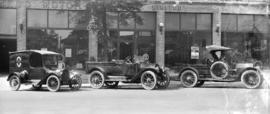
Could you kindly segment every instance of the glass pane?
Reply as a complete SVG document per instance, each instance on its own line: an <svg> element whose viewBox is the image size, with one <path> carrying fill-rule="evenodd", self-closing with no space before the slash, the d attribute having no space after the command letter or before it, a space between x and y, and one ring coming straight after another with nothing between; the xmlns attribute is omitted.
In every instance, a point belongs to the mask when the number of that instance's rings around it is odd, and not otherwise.
<svg viewBox="0 0 270 114"><path fill-rule="evenodd" d="M117 21L118 19L118 13L114 12L106 12L106 23L108 28L111 29L117 29L118 25Z"/></svg>
<svg viewBox="0 0 270 114"><path fill-rule="evenodd" d="M253 28L253 23L254 25L253 16L251 15L238 15L238 31L241 32L245 32L254 31L252 30Z"/></svg>
<svg viewBox="0 0 270 114"><path fill-rule="evenodd" d="M155 18L155 13L137 13L140 17L142 19L142 23L140 24L141 23L136 23L136 27L137 29L141 29L154 30L155 28L155 24L156 26L155 22L156 16Z"/></svg>
<svg viewBox="0 0 270 114"><path fill-rule="evenodd" d="M49 10L49 27L56 28L67 28L68 26L68 12L66 11L60 11L62 10L57 11L53 11Z"/></svg>
<svg viewBox="0 0 270 114"><path fill-rule="evenodd" d="M181 29L180 30L184 31L195 30L195 16L197 15L193 14L181 14Z"/></svg>
<svg viewBox="0 0 270 114"><path fill-rule="evenodd" d="M86 28L88 24L89 23L85 21L81 18L84 18L84 12L82 11L69 11L69 28L70 28L85 29L86 29Z"/></svg>
<svg viewBox="0 0 270 114"><path fill-rule="evenodd" d="M122 29L135 29L135 18L133 16L129 16L132 15L131 12L120 12L119 15L119 20L118 18L119 22L119 28Z"/></svg>
<svg viewBox="0 0 270 114"><path fill-rule="evenodd" d="M175 13L166 13L165 16L165 29L168 30L179 30L180 28L180 24L179 23L180 19L179 18L179 14Z"/></svg>
<svg viewBox="0 0 270 114"><path fill-rule="evenodd" d="M134 47L133 49L134 45L134 32L132 31L120 31L119 36L120 34L119 38L119 42L120 48L119 46L120 54L119 52L120 59L124 59L129 56L132 57L133 57L134 53L133 54Z"/></svg>
<svg viewBox="0 0 270 114"><path fill-rule="evenodd" d="M267 27L268 25L267 21L268 21L266 16L260 15L262 16L255 16L255 24L256 30L253 32L260 33L267 33L268 31L268 27Z"/></svg>
<svg viewBox="0 0 270 114"><path fill-rule="evenodd" d="M211 30L212 26L211 28L212 23L211 25L212 20L211 15L211 14L197 14L197 30Z"/></svg>
<svg viewBox="0 0 270 114"><path fill-rule="evenodd" d="M47 10L28 10L27 15L27 21L28 27L47 27Z"/></svg>
<svg viewBox="0 0 270 114"><path fill-rule="evenodd" d="M222 19L221 26L222 31L232 31L236 32L237 30L237 19L236 15L224 14L222 14L221 21Z"/></svg>
<svg viewBox="0 0 270 114"><path fill-rule="evenodd" d="M16 34L16 9L0 9L0 34Z"/></svg>
<svg viewBox="0 0 270 114"><path fill-rule="evenodd" d="M143 32L139 32L139 36L137 40L138 56L138 57L142 58L141 57L148 55L149 59L149 60L152 64L155 60L155 38L153 34L153 32L147 31L141 31Z"/></svg>

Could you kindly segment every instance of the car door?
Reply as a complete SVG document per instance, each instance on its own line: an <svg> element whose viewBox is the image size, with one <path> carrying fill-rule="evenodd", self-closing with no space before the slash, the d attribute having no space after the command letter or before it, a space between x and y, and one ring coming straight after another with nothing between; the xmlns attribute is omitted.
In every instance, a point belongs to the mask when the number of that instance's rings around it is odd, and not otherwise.
<svg viewBox="0 0 270 114"><path fill-rule="evenodd" d="M45 76L45 69L43 67L42 59L42 55L37 53L32 53L30 56L29 61L30 63L29 76L30 79L43 79Z"/></svg>

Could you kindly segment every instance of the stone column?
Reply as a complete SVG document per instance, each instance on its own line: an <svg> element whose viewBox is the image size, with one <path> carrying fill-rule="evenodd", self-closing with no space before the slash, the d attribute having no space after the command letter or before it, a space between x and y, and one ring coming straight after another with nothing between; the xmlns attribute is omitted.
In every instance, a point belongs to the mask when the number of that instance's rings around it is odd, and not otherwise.
<svg viewBox="0 0 270 114"><path fill-rule="evenodd" d="M213 26L212 35L212 39L213 39L212 41L213 45L221 45L221 12L219 8L215 11L214 10L213 17L213 23L212 28Z"/></svg>
<svg viewBox="0 0 270 114"><path fill-rule="evenodd" d="M165 12L163 11L157 11L156 18L156 63L162 66L166 65L165 64L165 26L161 27L163 28L161 29L160 25L162 22L164 26L165 22Z"/></svg>
<svg viewBox="0 0 270 114"><path fill-rule="evenodd" d="M88 46L89 49L88 60L93 61L97 61L98 59L98 41L97 34L95 32L91 31L89 31L89 48Z"/></svg>
<svg viewBox="0 0 270 114"><path fill-rule="evenodd" d="M16 11L17 15L16 19L17 23L17 50L25 50L26 48L26 25L27 27L26 22L26 9L24 0L18 0L17 3L17 13Z"/></svg>

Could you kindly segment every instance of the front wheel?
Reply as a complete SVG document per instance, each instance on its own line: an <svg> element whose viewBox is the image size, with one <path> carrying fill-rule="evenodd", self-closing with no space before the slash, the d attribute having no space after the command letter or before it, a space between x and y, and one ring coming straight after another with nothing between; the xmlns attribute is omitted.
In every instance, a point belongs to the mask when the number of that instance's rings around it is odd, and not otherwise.
<svg viewBox="0 0 270 114"><path fill-rule="evenodd" d="M59 90L60 88L60 80L57 76L53 75L52 75L48 77L47 80L46 84L49 91L55 92Z"/></svg>
<svg viewBox="0 0 270 114"><path fill-rule="evenodd" d="M12 76L11 76L9 80L9 84L11 88L11 90L16 91L18 91L21 85L21 82L18 76L14 75Z"/></svg>
<svg viewBox="0 0 270 114"><path fill-rule="evenodd" d="M198 76L194 71L190 70L185 70L182 74L181 72L180 80L183 86L186 87L190 88L196 86L196 85L198 81Z"/></svg>
<svg viewBox="0 0 270 114"><path fill-rule="evenodd" d="M263 78L259 72L254 70L246 70L248 71L244 71L241 76L241 81L245 86L247 88L252 89L259 88L261 85L263 81Z"/></svg>
<svg viewBox="0 0 270 114"><path fill-rule="evenodd" d="M80 76L76 75L77 76L73 76L70 81L69 86L71 89L72 90L79 90L80 89L82 84L82 80Z"/></svg>
<svg viewBox="0 0 270 114"><path fill-rule="evenodd" d="M155 88L157 84L157 80L156 73L155 73L152 71L146 71L142 73L141 78L141 83L144 89L148 90L152 90L155 89Z"/></svg>
<svg viewBox="0 0 270 114"><path fill-rule="evenodd" d="M109 88L116 88L118 86L119 82L117 81L109 81L105 82L105 85Z"/></svg>
<svg viewBox="0 0 270 114"><path fill-rule="evenodd" d="M158 88L163 89L168 87L170 83L170 77L168 73L169 72L165 72L160 78L158 78L157 84Z"/></svg>
<svg viewBox="0 0 270 114"><path fill-rule="evenodd" d="M101 88L104 84L105 80L104 75L103 73L97 70L92 72L91 71L89 78L89 82L91 87L97 89Z"/></svg>

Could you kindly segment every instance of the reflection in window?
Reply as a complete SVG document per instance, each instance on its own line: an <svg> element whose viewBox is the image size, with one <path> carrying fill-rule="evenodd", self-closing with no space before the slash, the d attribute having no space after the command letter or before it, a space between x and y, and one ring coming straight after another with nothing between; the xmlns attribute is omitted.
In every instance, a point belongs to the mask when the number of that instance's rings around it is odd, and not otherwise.
<svg viewBox="0 0 270 114"><path fill-rule="evenodd" d="M68 13L67 11L63 11L59 10L60 11L54 10L56 11L52 10L49 10L49 27L56 28L67 28L68 26Z"/></svg>
<svg viewBox="0 0 270 114"><path fill-rule="evenodd" d="M69 28L84 29L86 29L86 26L89 24L87 23L82 21L83 15L84 17L84 12L82 11L69 11Z"/></svg>
<svg viewBox="0 0 270 114"><path fill-rule="evenodd" d="M154 32L148 31L142 31L138 33L137 46L138 50L137 48L138 53L137 54L138 56L142 56L146 54L149 56L149 61L152 63L156 62L155 61L155 37L153 33Z"/></svg>
<svg viewBox="0 0 270 114"><path fill-rule="evenodd" d="M27 21L28 27L47 27L47 10L27 10Z"/></svg>
<svg viewBox="0 0 270 114"><path fill-rule="evenodd" d="M142 20L142 22L140 23L136 23L136 29L142 29L146 30L144 29L151 30L155 29L155 17L156 19L155 13L137 13L137 14Z"/></svg>
<svg viewBox="0 0 270 114"><path fill-rule="evenodd" d="M246 62L254 60L259 60L263 62L264 63L268 63L269 65L269 49L267 49L267 46L269 41L267 38L267 22L263 20L267 20L267 17L260 15L240 15L226 14L222 14L222 24L225 24L231 21L231 22L238 23L238 28L231 30L225 28L223 27L227 25L221 25L223 26L221 38L222 40L222 45L227 46L233 48L234 52L231 59L237 62ZM227 18L230 17L235 17L237 16L239 18ZM235 57L236 54L240 56Z"/></svg>
<svg viewBox="0 0 270 114"><path fill-rule="evenodd" d="M179 13L166 13L166 23L164 24L168 24L170 25L165 25L166 29L165 34L165 63L168 67L180 64L187 63L200 63L204 62L204 59L206 55L205 52L205 46L207 45L211 45L212 43L212 15L210 14L193 14L187 13L183 14ZM191 46L198 46L199 48L199 60L192 60L190 54L191 56ZM178 26L181 26L181 29L179 30ZM177 14L181 15L179 20L179 16ZM177 27L172 27L172 26L176 26ZM168 20L170 21L172 22L168 22Z"/></svg>
<svg viewBox="0 0 270 114"><path fill-rule="evenodd" d="M132 15L131 12L121 12L120 11L118 20L119 22L119 28L122 29L134 29L135 27L135 18L132 16L130 15Z"/></svg>
<svg viewBox="0 0 270 114"><path fill-rule="evenodd" d="M108 28L111 29L117 29L118 27L118 22L117 24L118 17L118 13L114 12L106 12L106 23Z"/></svg>
<svg viewBox="0 0 270 114"><path fill-rule="evenodd" d="M88 58L88 31L86 30L64 30L44 29L27 29L27 49L38 49L38 50L42 49L46 49L50 51L54 51L57 52L64 54L65 50L67 49L71 49L72 54L70 58L66 58L67 62L67 64L72 66L77 64L78 63L82 63L80 64L85 65L83 64Z"/></svg>

